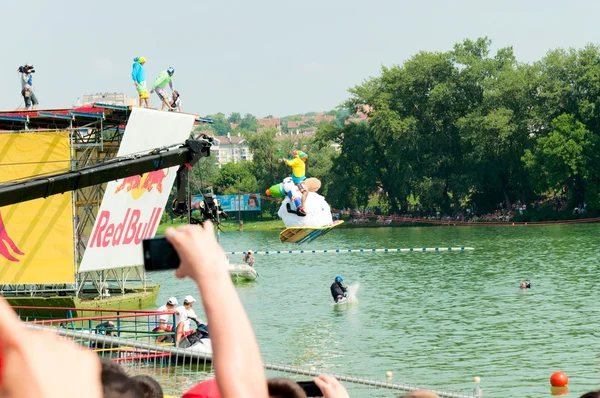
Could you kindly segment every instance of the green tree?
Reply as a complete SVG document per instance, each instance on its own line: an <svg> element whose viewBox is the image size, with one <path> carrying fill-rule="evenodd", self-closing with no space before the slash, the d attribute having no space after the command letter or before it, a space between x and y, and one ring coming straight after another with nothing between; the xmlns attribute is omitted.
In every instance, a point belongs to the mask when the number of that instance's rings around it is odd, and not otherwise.
<svg viewBox="0 0 600 398"><path fill-rule="evenodd" d="M255 131L258 129L259 125L256 117L250 114L246 114L240 122L240 123L239 127L246 130Z"/></svg>
<svg viewBox="0 0 600 398"><path fill-rule="evenodd" d="M203 194L201 190L205 188L210 184L214 183L220 172L217 161L214 157L204 157L199 160L189 173L190 187L189 195L198 195Z"/></svg>
<svg viewBox="0 0 600 398"><path fill-rule="evenodd" d="M225 136L230 130L230 126L229 122L223 113L217 113L217 114L207 116L212 119L213 119L214 123L212 124L212 128L213 128L217 136Z"/></svg>
<svg viewBox="0 0 600 398"><path fill-rule="evenodd" d="M523 159L528 168L534 171L539 178L537 186L539 190L553 189L559 191L566 191L571 206L579 205L588 200L597 203L598 199L598 192L589 192L586 196L586 187L589 180L600 172L598 151L600 147L600 137L587 130L584 124L576 120L573 115L564 114L553 120L550 133L546 136L538 138L534 150L526 150Z"/></svg>
<svg viewBox="0 0 600 398"><path fill-rule="evenodd" d="M240 123L241 119L242 119L240 113L236 112L232 112L228 119L228 120L230 123L234 123L235 124Z"/></svg>
<svg viewBox="0 0 600 398"><path fill-rule="evenodd" d="M239 192L257 192L258 186L256 178L253 174L253 167L251 162L247 162L235 163L231 162L222 166L218 175L215 180L215 192L219 194L235 194Z"/></svg>

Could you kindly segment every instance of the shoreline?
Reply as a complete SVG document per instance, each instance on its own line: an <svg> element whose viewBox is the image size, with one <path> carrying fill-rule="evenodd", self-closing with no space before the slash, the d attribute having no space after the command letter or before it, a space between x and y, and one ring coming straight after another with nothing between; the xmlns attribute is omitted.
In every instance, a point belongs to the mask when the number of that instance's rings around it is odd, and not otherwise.
<svg viewBox="0 0 600 398"><path fill-rule="evenodd" d="M343 217L344 223L337 228L341 229L362 228L399 228L422 227L451 226L477 227L494 226L507 227L526 226L559 225L589 223L600 222L600 217L596 218L590 218L565 220L530 222L471 222L432 220L419 220L412 221L394 220L388 224L377 223L376 218L371 221L356 223L352 223L350 217ZM276 231L282 231L286 228L281 220L265 220L261 221L244 221L243 228L243 232ZM183 220L176 219L159 224L157 235L162 235L167 228L185 224ZM239 231L239 224L235 219L221 224L221 230L224 232L234 232Z"/></svg>

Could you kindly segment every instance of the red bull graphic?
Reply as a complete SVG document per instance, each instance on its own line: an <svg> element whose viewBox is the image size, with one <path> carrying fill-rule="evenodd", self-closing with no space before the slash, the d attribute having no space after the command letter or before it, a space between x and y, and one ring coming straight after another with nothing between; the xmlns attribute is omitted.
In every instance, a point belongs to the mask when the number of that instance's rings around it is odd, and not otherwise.
<svg viewBox="0 0 600 398"><path fill-rule="evenodd" d="M147 192L152 192L155 188L158 193L163 193L163 181L169 173L168 169L164 170L159 170L139 175L124 178L119 186L116 188L115 193L116 194L125 189L125 191L131 193L132 198L136 200L138 199Z"/></svg>
<svg viewBox="0 0 600 398"><path fill-rule="evenodd" d="M143 239L152 237L160 220L163 209L159 207L154 207L149 217L144 218L141 211L137 209L128 208L123 219L114 221L111 218L111 212L108 210L103 210L98 217L92 237L88 243L88 247L101 247L129 245L132 244L139 245Z"/></svg>
<svg viewBox="0 0 600 398"><path fill-rule="evenodd" d="M10 261L19 262L20 260L15 257L9 250L9 247L15 253L19 255L25 255L16 245L9 235L6 228L0 212L0 255L1 255Z"/></svg>
<svg viewBox="0 0 600 398"><path fill-rule="evenodd" d="M153 237L157 230L172 187L175 181L178 166L172 166L166 169L157 170L120 179L108 183L78 271L84 272L143 265L142 239ZM122 157L129 156L139 153L147 153L154 148L161 148L185 141L193 128L195 117L191 115L134 107L128 120L117 156Z"/></svg>

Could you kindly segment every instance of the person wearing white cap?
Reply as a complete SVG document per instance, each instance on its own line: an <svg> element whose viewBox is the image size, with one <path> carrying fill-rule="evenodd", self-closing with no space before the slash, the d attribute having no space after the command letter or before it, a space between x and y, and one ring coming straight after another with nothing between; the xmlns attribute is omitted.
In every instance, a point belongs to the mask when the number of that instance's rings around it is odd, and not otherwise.
<svg viewBox="0 0 600 398"><path fill-rule="evenodd" d="M196 319L200 324L205 323L201 320L200 320L192 308L193 304L196 300L191 295L187 295L184 299L183 305L178 307L175 309L176 319L176 346L178 346L181 338L193 332L190 327L190 318Z"/></svg>
<svg viewBox="0 0 600 398"><path fill-rule="evenodd" d="M157 317L157 327L153 328L153 332L173 332L173 325L168 324L170 317L172 320L172 314L165 313ZM170 297L164 305L160 306L157 310L157 312L170 312L174 311L175 307L178 303L177 299L174 297ZM157 342L161 342L166 340L171 336L164 335L157 337Z"/></svg>

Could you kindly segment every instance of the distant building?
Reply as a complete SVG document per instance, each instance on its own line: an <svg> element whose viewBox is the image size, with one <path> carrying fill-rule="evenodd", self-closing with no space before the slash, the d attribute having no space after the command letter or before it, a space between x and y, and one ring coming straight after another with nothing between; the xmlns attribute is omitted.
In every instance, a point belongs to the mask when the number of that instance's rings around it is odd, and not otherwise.
<svg viewBox="0 0 600 398"><path fill-rule="evenodd" d="M353 123L360 123L366 121L368 118L368 113L369 113L373 110L371 106L365 105L364 105L358 109L356 114L352 117L347 119L345 122L346 125Z"/></svg>
<svg viewBox="0 0 600 398"><path fill-rule="evenodd" d="M281 119L279 118L264 118L260 119L257 119L258 124L262 127L265 128L275 128L279 131L281 131Z"/></svg>
<svg viewBox="0 0 600 398"><path fill-rule="evenodd" d="M132 106L136 105L137 101L136 98L129 97L123 93L96 93L98 94L83 95L83 106L90 105L94 103L100 103L112 105Z"/></svg>
<svg viewBox="0 0 600 398"><path fill-rule="evenodd" d="M292 140L295 145L299 144L300 140L309 139L314 137L318 129L317 127L310 127L308 128L302 129L296 132L292 132L289 134L278 134L275 139L279 141L288 140ZM333 142L329 145L337 150L341 148L339 144L335 142Z"/></svg>
<svg viewBox="0 0 600 398"><path fill-rule="evenodd" d="M215 157L219 167L231 162L238 163L244 161L251 161L253 157L245 138L238 135L232 135L228 132L227 136L214 136L216 144L211 147L211 156ZM207 132L201 132L209 135L213 135L211 130Z"/></svg>

